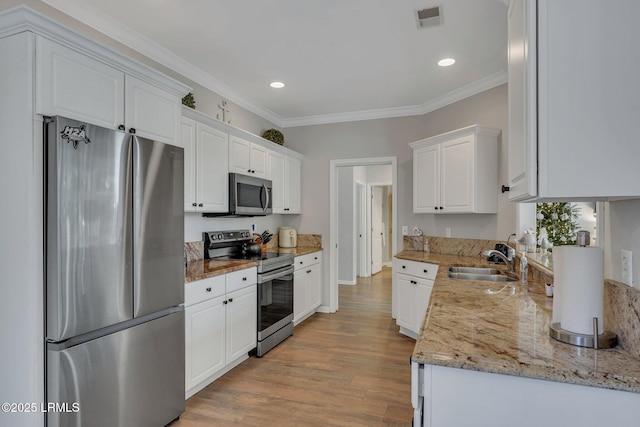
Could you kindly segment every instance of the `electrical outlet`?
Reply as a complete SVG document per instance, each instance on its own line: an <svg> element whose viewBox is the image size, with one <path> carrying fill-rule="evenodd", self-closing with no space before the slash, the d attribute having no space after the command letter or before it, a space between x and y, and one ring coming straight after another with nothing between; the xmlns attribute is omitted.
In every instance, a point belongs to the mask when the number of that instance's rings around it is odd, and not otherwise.
<svg viewBox="0 0 640 427"><path fill-rule="evenodd" d="M446 227L445 230L445 237L451 237L451 227Z"/></svg>
<svg viewBox="0 0 640 427"><path fill-rule="evenodd" d="M621 281L629 286L633 286L632 273L632 251L622 249L621 252L621 274L622 278Z"/></svg>
<svg viewBox="0 0 640 427"><path fill-rule="evenodd" d="M402 226L402 234L403 236L407 236L408 234L408 226L404 225L406 226Z"/></svg>

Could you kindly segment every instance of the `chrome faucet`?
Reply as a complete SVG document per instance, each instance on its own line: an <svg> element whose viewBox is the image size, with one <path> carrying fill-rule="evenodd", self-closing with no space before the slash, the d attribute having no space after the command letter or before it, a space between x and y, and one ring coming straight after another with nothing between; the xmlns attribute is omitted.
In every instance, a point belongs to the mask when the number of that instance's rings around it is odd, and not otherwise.
<svg viewBox="0 0 640 427"><path fill-rule="evenodd" d="M501 252L497 250L493 249L490 249L483 252L483 256L487 257L487 258L493 255L497 256L504 261L508 268L508 272L513 272L514 270L514 264L515 258L513 257L510 258L506 256Z"/></svg>

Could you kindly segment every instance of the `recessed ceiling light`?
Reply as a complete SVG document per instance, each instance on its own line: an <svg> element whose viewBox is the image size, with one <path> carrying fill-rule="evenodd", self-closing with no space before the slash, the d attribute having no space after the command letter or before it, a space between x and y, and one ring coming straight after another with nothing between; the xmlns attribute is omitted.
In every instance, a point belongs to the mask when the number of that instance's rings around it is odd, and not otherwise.
<svg viewBox="0 0 640 427"><path fill-rule="evenodd" d="M286 85L284 83L277 81L270 83L270 86L273 88L282 88Z"/></svg>
<svg viewBox="0 0 640 427"><path fill-rule="evenodd" d="M439 61L438 60L438 65L444 67L453 65L455 63L455 59L451 58L446 58Z"/></svg>

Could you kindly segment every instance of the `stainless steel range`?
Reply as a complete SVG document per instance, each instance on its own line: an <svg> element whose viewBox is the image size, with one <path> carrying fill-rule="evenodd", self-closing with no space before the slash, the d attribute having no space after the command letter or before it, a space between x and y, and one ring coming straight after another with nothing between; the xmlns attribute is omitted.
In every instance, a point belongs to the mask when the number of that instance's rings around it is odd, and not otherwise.
<svg viewBox="0 0 640 427"><path fill-rule="evenodd" d="M293 289L294 255L290 253L268 252L252 253L251 248L252 239L250 230L236 230L232 231L215 231L203 233L205 252L205 258L209 259L250 260L258 261L258 266L257 343L256 356L261 357L285 339L293 334Z"/></svg>

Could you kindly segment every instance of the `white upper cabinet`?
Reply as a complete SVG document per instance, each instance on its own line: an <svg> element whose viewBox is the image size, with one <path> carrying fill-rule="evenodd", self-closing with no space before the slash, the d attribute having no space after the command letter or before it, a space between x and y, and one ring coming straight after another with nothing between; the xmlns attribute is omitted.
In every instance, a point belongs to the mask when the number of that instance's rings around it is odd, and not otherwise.
<svg viewBox="0 0 640 427"><path fill-rule="evenodd" d="M273 185L272 198L272 206L274 214L299 214L301 211L301 159L292 155L288 155L278 152L272 150L268 150L267 157L267 178L271 180Z"/></svg>
<svg viewBox="0 0 640 427"><path fill-rule="evenodd" d="M301 175L302 159L288 155L285 157L285 179L284 202L284 211L288 214L301 214Z"/></svg>
<svg viewBox="0 0 640 427"><path fill-rule="evenodd" d="M187 117L183 117L181 139L185 154L185 179L185 212L228 212L228 134L200 121ZM192 116L200 115L193 111Z"/></svg>
<svg viewBox="0 0 640 427"><path fill-rule="evenodd" d="M498 154L497 150L499 130L475 125L415 142L410 144L413 149L413 197L415 213L497 213L498 169Z"/></svg>
<svg viewBox="0 0 640 427"><path fill-rule="evenodd" d="M267 157L267 178L272 181L272 209L274 214L280 214L285 213L284 209L285 189L285 154L269 150L268 150Z"/></svg>
<svg viewBox="0 0 640 427"><path fill-rule="evenodd" d="M261 178L266 178L267 174L267 151L266 147L260 145L235 136L231 135L229 139L229 172L253 176Z"/></svg>
<svg viewBox="0 0 640 427"><path fill-rule="evenodd" d="M125 125L124 112L125 76L123 72L101 62L41 37L36 37L36 113L52 116L59 115L113 129Z"/></svg>
<svg viewBox="0 0 640 427"><path fill-rule="evenodd" d="M633 0L620 0L613 9L608 2L576 0L557 1L545 0L513 0L508 11L509 125L509 199L515 201L602 199L640 197L640 182L637 165L640 154L636 126L640 88L640 50L627 48L629 41L640 37L636 19L640 12L640 2Z"/></svg>
<svg viewBox="0 0 640 427"><path fill-rule="evenodd" d="M179 140L181 109L181 101L178 97L155 86L134 77L126 75L125 80L125 124L126 130L137 135L154 140L171 144L179 144Z"/></svg>
<svg viewBox="0 0 640 427"><path fill-rule="evenodd" d="M43 115L58 115L109 128L131 132L143 137L179 146L180 129L181 101L178 95L130 75L101 61L39 36L36 39L36 112Z"/></svg>

